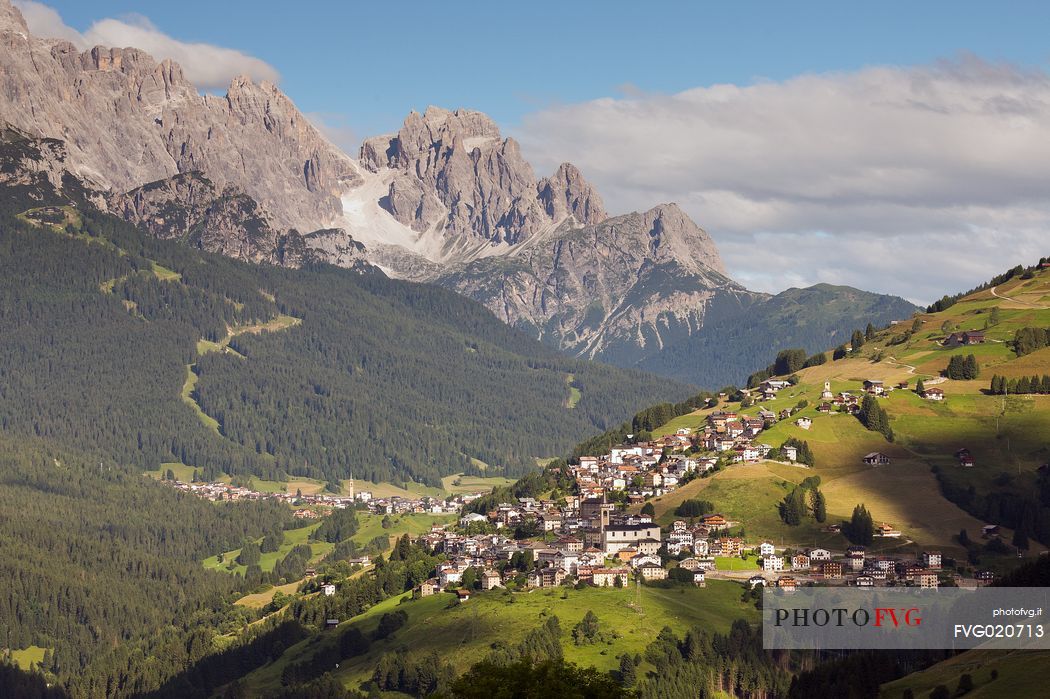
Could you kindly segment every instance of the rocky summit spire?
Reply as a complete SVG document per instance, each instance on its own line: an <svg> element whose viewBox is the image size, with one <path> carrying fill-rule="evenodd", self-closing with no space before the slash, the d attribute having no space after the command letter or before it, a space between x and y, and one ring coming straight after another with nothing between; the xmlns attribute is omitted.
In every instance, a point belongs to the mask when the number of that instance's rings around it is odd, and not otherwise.
<svg viewBox="0 0 1050 699"><path fill-rule="evenodd" d="M569 216L580 225L597 223L608 217L600 195L585 179L577 167L570 163L562 163L552 177L542 179L538 184L539 199L548 215L553 219L560 219Z"/></svg>
<svg viewBox="0 0 1050 699"><path fill-rule="evenodd" d="M397 134L366 139L360 150L360 164L371 172L392 174L383 206L396 220L418 232L440 229L447 240L462 239L516 245L543 231L548 231L571 218L581 225L602 221L607 217L600 198L574 166L565 163L551 178L537 180L530 164L522 157L518 143L513 138L503 138L494 122L483 113L467 110L450 111L430 106L422 115L412 111Z"/></svg>

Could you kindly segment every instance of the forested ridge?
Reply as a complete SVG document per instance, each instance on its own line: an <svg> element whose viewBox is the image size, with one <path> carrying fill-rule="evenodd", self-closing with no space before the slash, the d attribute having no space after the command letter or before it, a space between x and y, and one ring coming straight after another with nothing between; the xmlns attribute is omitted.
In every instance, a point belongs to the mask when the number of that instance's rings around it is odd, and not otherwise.
<svg viewBox="0 0 1050 699"><path fill-rule="evenodd" d="M144 471L166 461L183 461L208 475L251 473L271 478L299 475L335 480L353 475L376 481L416 480L436 485L441 476L460 471L477 473L476 458L496 472L519 474L534 466L534 458L561 453L583 433L606 429L643 404L663 395L684 395L688 389L671 381L563 356L503 325L482 307L449 291L323 266L302 271L253 266L150 237L81 203L63 232L53 232L15 217L38 202L12 195L0 215L0 319L6 330L0 342L0 427L8 431L91 447ZM275 318L280 313L302 320L300 325L277 332L237 335L230 343L235 352L198 353L197 340L219 341L233 328ZM200 379L193 396L205 413L219 421L219 439L178 398L190 364ZM569 375L583 395L573 409L566 408Z"/></svg>
<svg viewBox="0 0 1050 699"><path fill-rule="evenodd" d="M705 320L703 331L670 344L665 351L639 364L639 368L674 377L703 377L694 380L708 390L727 384L742 384L750 371L769 362L769 357L784 348L804 348L807 355L819 352L849 339L849 333L857 324L869 321L880 327L911 316L918 309L901 298L870 293L849 287L818 284L804 289L791 288L763 301L743 307L724 303L712 305Z"/></svg>
<svg viewBox="0 0 1050 699"><path fill-rule="evenodd" d="M219 549L237 546L243 539L280 531L292 520L287 508L271 503L233 503L222 507L172 490L112 462L57 449L36 439L14 439L0 434L0 601L0 648L20 648L34 645L49 649L45 666L58 677L71 680L86 695L101 694L100 687L109 687L112 695L130 676L135 660L173 638L181 639L198 625L215 626L242 583L238 577L213 574L201 568L200 559ZM154 678L172 672L186 659L186 650L152 662Z"/></svg>

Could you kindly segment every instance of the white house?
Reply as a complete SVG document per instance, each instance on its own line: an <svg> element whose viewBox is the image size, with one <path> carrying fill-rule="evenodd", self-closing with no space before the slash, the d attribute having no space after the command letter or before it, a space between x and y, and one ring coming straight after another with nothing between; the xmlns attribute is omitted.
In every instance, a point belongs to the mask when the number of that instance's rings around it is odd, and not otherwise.
<svg viewBox="0 0 1050 699"><path fill-rule="evenodd" d="M609 555L615 554L622 549L635 546L640 542L647 539L654 539L659 541L661 537L660 526L653 524L643 524L611 525L605 528L601 535L602 547L605 553Z"/></svg>
<svg viewBox="0 0 1050 699"><path fill-rule="evenodd" d="M775 555L775 546L770 542L762 542L759 546L759 555L763 557Z"/></svg>
<svg viewBox="0 0 1050 699"><path fill-rule="evenodd" d="M450 584L462 582L463 570L456 568L447 568L439 571L439 583L442 589L446 588Z"/></svg>
<svg viewBox="0 0 1050 699"><path fill-rule="evenodd" d="M825 549L819 548L813 548L808 553L811 562L816 561L831 561L831 552Z"/></svg>
<svg viewBox="0 0 1050 699"><path fill-rule="evenodd" d="M481 578L481 585L483 590L490 590L502 586L500 574L490 569L487 569L482 572Z"/></svg>
<svg viewBox="0 0 1050 699"><path fill-rule="evenodd" d="M620 447L615 447L611 450L609 459L610 463L618 465L624 463L625 457L634 456L643 457L643 449L639 446L618 446Z"/></svg>
<svg viewBox="0 0 1050 699"><path fill-rule="evenodd" d="M863 386L864 386L864 390L870 394L877 395L884 395L885 391L883 380L865 380Z"/></svg>
<svg viewBox="0 0 1050 699"><path fill-rule="evenodd" d="M637 568L643 565L650 564L661 565L661 560L658 555L648 554L643 554L639 553L630 559L629 564L632 568Z"/></svg>
<svg viewBox="0 0 1050 699"><path fill-rule="evenodd" d="M574 552L563 550L556 555L554 563L568 574L575 574L579 565L579 555Z"/></svg>
<svg viewBox="0 0 1050 699"><path fill-rule="evenodd" d="M322 586L322 591L325 596L334 596L336 591L336 587L334 584L328 583Z"/></svg>
<svg viewBox="0 0 1050 699"><path fill-rule="evenodd" d="M680 531L674 531L668 534L668 544L674 544L680 547L692 547L693 543L693 533L687 530Z"/></svg>
<svg viewBox="0 0 1050 699"><path fill-rule="evenodd" d="M800 417L794 422L799 428L807 430L811 428L812 422L811 418L807 417Z"/></svg>
<svg viewBox="0 0 1050 699"><path fill-rule="evenodd" d="M487 516L475 513L469 513L462 516L459 520L460 526L466 526L472 523L482 523L488 521Z"/></svg>
<svg viewBox="0 0 1050 699"><path fill-rule="evenodd" d="M749 462L758 461L761 457L759 450L755 446L749 445L741 445L734 447L735 454L733 458L734 462Z"/></svg>
<svg viewBox="0 0 1050 699"><path fill-rule="evenodd" d="M775 572L782 571L784 566L784 561L783 557L774 555L763 557L763 570L767 572Z"/></svg>
<svg viewBox="0 0 1050 699"><path fill-rule="evenodd" d="M697 467L700 472L706 472L714 468L717 464L717 459L713 457L702 457L697 462Z"/></svg>
<svg viewBox="0 0 1050 699"><path fill-rule="evenodd" d="M935 387L924 389L922 396L925 400L944 401L944 392L942 389Z"/></svg>

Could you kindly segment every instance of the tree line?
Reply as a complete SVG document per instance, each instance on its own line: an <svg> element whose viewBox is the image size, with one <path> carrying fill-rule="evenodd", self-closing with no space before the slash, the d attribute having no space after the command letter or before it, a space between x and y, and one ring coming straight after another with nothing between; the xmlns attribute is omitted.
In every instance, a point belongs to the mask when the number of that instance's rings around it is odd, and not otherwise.
<svg viewBox="0 0 1050 699"><path fill-rule="evenodd" d="M1047 258L1042 258L1037 265L1027 267L1019 265L967 291L945 296L927 307L926 313L934 313L944 311L952 306L965 296L1000 285L1015 278L1021 278L1030 279L1038 268L1045 262Z"/></svg>
<svg viewBox="0 0 1050 699"><path fill-rule="evenodd" d="M817 523L822 523L826 521L827 515L825 497L819 489L821 480L820 476L810 476L805 479L788 493L781 502L778 509L782 520L787 524L793 526L799 526L805 517L812 515Z"/></svg>
<svg viewBox="0 0 1050 699"><path fill-rule="evenodd" d="M1045 375L1041 377L1035 375L1009 379L1005 376L993 375L990 384L989 392L993 395L1040 394L1050 394L1050 375Z"/></svg>
<svg viewBox="0 0 1050 699"><path fill-rule="evenodd" d="M125 695L157 687L200 650L190 639L202 628L216 628L241 613L227 605L240 594L244 582L238 577L206 571L199 562L214 551L235 548L241 540L279 532L292 519L287 508L271 503L231 503L221 507L127 471L104 457L86 456L55 447L40 440L18 439L3 433L0 440L0 545L5 554L0 559L0 645L11 649L37 645L50 649L43 672L76 695Z"/></svg>

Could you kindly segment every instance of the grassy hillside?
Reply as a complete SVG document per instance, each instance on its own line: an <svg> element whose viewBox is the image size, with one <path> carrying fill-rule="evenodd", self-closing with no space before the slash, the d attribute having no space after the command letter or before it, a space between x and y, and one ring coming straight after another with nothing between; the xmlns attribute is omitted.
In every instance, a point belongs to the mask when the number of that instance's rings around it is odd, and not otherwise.
<svg viewBox="0 0 1050 699"><path fill-rule="evenodd" d="M456 521L457 514L407 514L390 516L390 528L383 528L382 523L384 516L367 513L358 513L359 529L351 539L363 547L376 538L384 535L392 540L407 533L414 537L430 531L432 524L447 525ZM259 565L264 572L272 571L278 560L286 556L293 547L299 544L310 543L315 562L331 551L335 544L323 542L309 542L309 536L318 528L319 522L305 527L284 531L283 541L278 551L262 553ZM235 561L241 549L236 548L206 559L202 562L206 569L222 571L243 576L246 570L246 566L238 565ZM261 543L261 537L256 543Z"/></svg>
<svg viewBox="0 0 1050 699"><path fill-rule="evenodd" d="M324 542L308 542L309 536L319 525L319 523L296 529L288 530L283 533L283 541L278 551L262 553L259 563L260 568L265 572L272 571L277 562L288 554L295 545L309 543L316 561L329 552L335 545ZM203 564L206 569L213 570L218 570L244 576L246 572L246 566L238 565L235 560L242 549L238 548L224 552L221 556L216 556L205 559ZM261 543L261 537L256 543Z"/></svg>
<svg viewBox="0 0 1050 699"><path fill-rule="evenodd" d="M1050 374L1050 348L1018 357L1012 345L1015 331L1025 327L1050 328L1050 270L1041 270L1028 279L1016 278L965 297L942 312L921 314L912 319L881 331L850 356L797 371L798 384L782 390L775 398L742 411L754 416L761 407L780 412L807 400L809 406L763 433L757 440L777 447L790 437L808 441L816 457L813 471L771 464L732 467L707 479L699 480L655 503L661 522L670 519L673 507L688 497L706 498L732 517L744 519L749 533L802 543L834 543L835 536L818 533L812 523L790 528L780 522L775 508L790 484L814 474L820 475L831 522L848 517L856 503L865 503L877 522L888 521L918 546L934 545L963 551L953 539L963 527L975 539L983 522L1015 524L1006 511L992 510L991 503L1031 497L1037 490L1037 467L1050 460L1050 395L1001 396L988 394L992 374L1014 377ZM864 379L883 380L889 387L908 380L910 390L898 390L879 402L888 412L895 438L891 444L878 432L870 432L854 417L843 414L821 415L817 410L826 380L834 391L861 392ZM977 380L944 380L941 376L951 356L975 354L981 371ZM951 349L940 345L947 332L986 328L987 343ZM658 435L672 433L680 427L700 427L714 407L680 416L653 432ZM919 378L946 391L944 402L925 401L912 390ZM891 465L875 468L862 464L863 454L880 450L892 458ZM976 458L976 468L960 468L955 451L967 447ZM813 418L812 428L804 431L793 423L801 415ZM968 500L948 492L970 489L984 497Z"/></svg>
<svg viewBox="0 0 1050 699"><path fill-rule="evenodd" d="M971 650L895 681L880 686L881 699L903 699L906 691L911 689L913 697L926 697L936 686L945 685L954 696L962 675L969 674L973 681L974 689L965 695L974 699L998 699L1004 697L1033 697L1046 696L1047 669L1050 665L1050 651L1036 651L996 652Z"/></svg>
<svg viewBox="0 0 1050 699"><path fill-rule="evenodd" d="M706 589L687 587L668 589L648 587L537 590L527 593L511 593L501 590L477 593L466 603L457 605L447 593L415 600L405 595L388 599L334 630L289 648L281 658L246 677L249 694L263 694L280 688L281 671L290 663L304 661L328 644L337 644L341 635L352 626L371 633L383 613L399 608L408 613L408 623L392 637L375 643L367 654L343 661L334 673L348 688L357 688L370 677L381 654L403 648L411 658L437 650L461 672L485 657L496 640L515 644L550 615L558 616L563 633L562 640L566 660L607 670L614 669L622 652L641 653L665 625L680 635L694 625L725 633L735 619L744 618L757 622L758 611L741 601L741 585L729 582L711 582ZM603 644L575 646L569 633L590 609L597 613L602 631L616 637Z"/></svg>
<svg viewBox="0 0 1050 699"><path fill-rule="evenodd" d="M42 663L47 649L37 646L30 646L23 649L10 651L9 658L14 664L24 670L29 670L34 666Z"/></svg>

